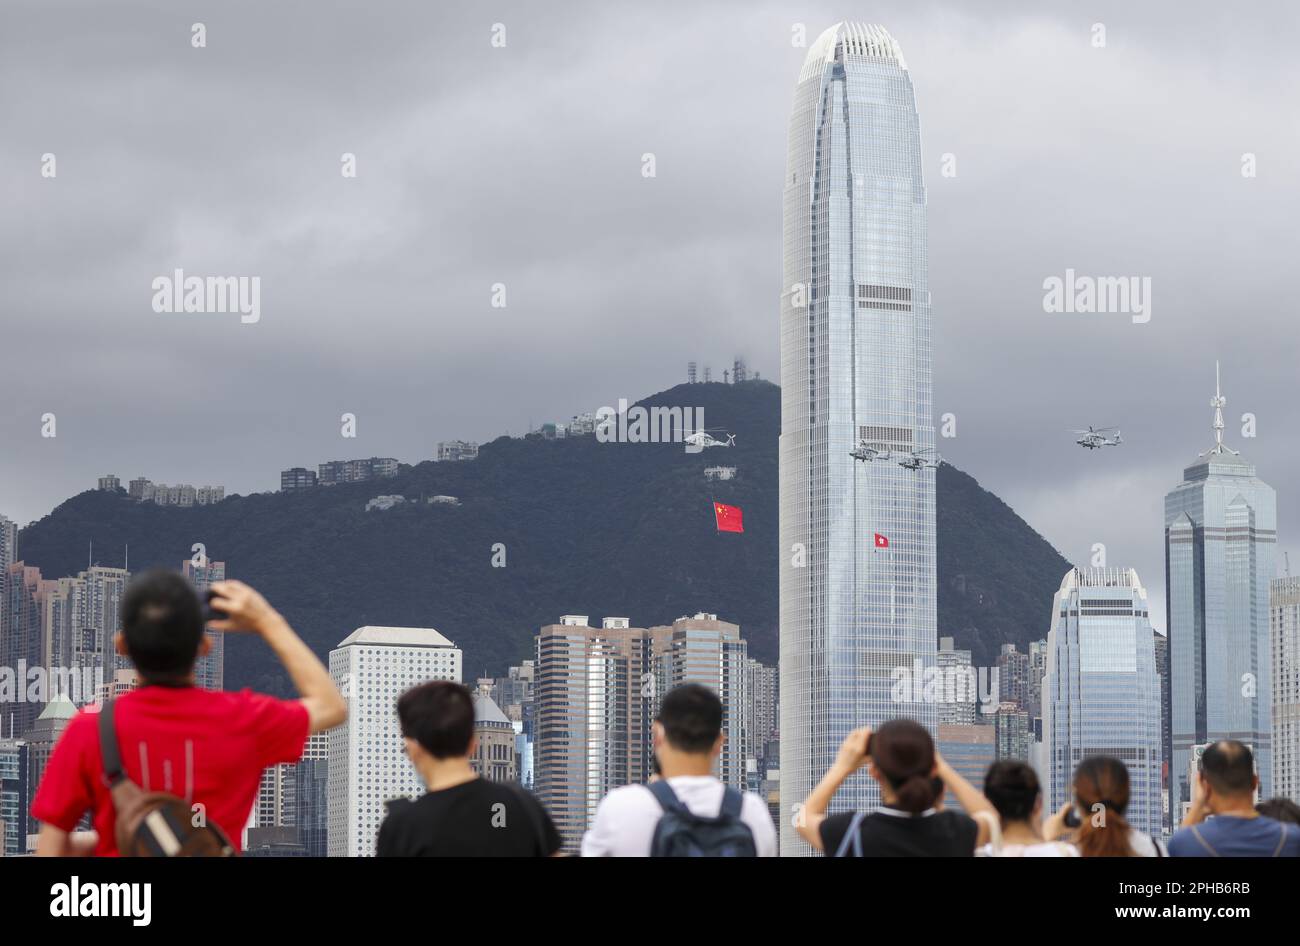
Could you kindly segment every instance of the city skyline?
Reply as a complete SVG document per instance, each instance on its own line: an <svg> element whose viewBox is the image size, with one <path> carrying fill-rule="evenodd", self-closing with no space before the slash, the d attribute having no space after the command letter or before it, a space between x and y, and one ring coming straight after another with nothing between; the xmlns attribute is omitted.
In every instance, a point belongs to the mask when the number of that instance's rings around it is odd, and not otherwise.
<svg viewBox="0 0 1300 946"><path fill-rule="evenodd" d="M716 775L765 798L786 856L809 853L794 822L850 730L903 716L920 722L973 776L988 760L1025 759L1040 776L1045 813L1070 800L1077 765L1100 754L1122 760L1131 778L1127 822L1158 837L1183 819L1201 751L1217 739L1238 739L1253 750L1263 799L1300 779L1296 680L1300 594L1284 555L1300 516L1286 486L1300 475L1292 342L1282 279L1300 184L1282 173L1298 132L1275 121L1300 65L1260 63L1269 35L1245 23L1223 54L1227 77L1211 82L1198 59L1234 18L1130 10L1111 0L1079 15L1007 7L976 19L949 0L878 4L859 22L764 0L737 22L734 0L707 0L669 27L642 11L559 25L525 7L416 20L446 42L445 58L344 11L288 63L322 88L258 96L259 56L292 32L292 19L236 2L201 49L152 15L139 33L68 68L109 74L97 97L71 107L66 75L12 104L0 161L31 172L0 231L0 268L13 288L0 431L0 666L100 672L93 699L129 698L136 672L115 647L131 549L193 545L194 560L166 553L200 595L230 569L283 605L349 704L348 720L313 742L312 765L265 772L248 850L371 856L386 800L424 792L392 710L399 693L430 678L465 682L475 702L474 772L528 783L572 853L608 792L652 779L657 701L684 681L716 688L724 709ZM779 437L771 386L684 388L682 436L736 466L688 467L675 452L596 447L600 413L723 369L780 384ZM12 819L79 698L62 691L0 709L0 808ZM243 643L210 631L194 682L217 691L255 674L259 690L284 685ZM673 594L692 603L671 626L565 613L556 624L526 625L577 601L640 616ZM724 35L735 45L733 91L680 68ZM157 72L132 108L166 116L145 124L111 104L144 49ZM881 789L865 770L843 781L829 812L876 808ZM376 77L329 74L351 40L386 60ZM1055 548L1069 564L1044 629L1022 616L1058 570ZM690 396L724 406L763 435L706 427ZM954 703L922 689L931 669L975 685ZM225 280L257 294L253 313L211 306ZM17 33L43 50L58 22L35 8ZM22 526L97 483L99 491L32 529L28 562ZM176 306L148 305L157 274L176 274ZM942 454L948 500L942 573L936 491ZM741 621L765 650L778 624L779 666L759 664ZM30 65L30 51L0 36L0 60ZM701 514L743 508L747 532ZM208 287L188 308L181 269ZM128 535L100 565L103 529ZM239 76L218 96L202 69ZM446 128L469 128L463 149L445 148ZM1210 136L1199 119L1208 109L1228 116ZM489 443L527 428L539 442ZM1097 426L1106 449L1075 437ZM28 843L7 825L0 846Z"/></svg>
<svg viewBox="0 0 1300 946"><path fill-rule="evenodd" d="M477 440L665 388L695 359L720 368L739 352L766 378L778 378L777 338L768 319L780 242L779 206L754 198L782 180L789 83L821 28L851 11L832 5L700 3L673 20L590 7L562 23L517 2L489 15L455 4L436 11L404 7L401 32L358 15L322 18L309 48L297 42L291 13L232 3L199 51L148 3L121 10L119 43L88 43L8 109L0 159L12 169L13 211L0 224L12 310L5 341L26 354L1 383L3 513L25 525L109 471L173 482L222 482L232 494L275 488L277 471L339 455L339 415L359 416L358 455L425 459L439 440ZM1296 130L1268 118L1285 112L1298 65L1276 51L1300 14L1284 4L1249 19L1211 5L1099 3L1089 11L888 0L858 12L888 26L926 80L921 91L937 318L935 412L956 412L958 434L940 452L991 487L1072 561L1085 561L1095 541L1148 576L1163 567L1161 493L1202 424L1203 370L1221 357L1233 429L1246 411L1260 418L1250 454L1276 483L1300 477L1300 419L1287 410L1294 348L1280 307L1238 303L1233 286L1250 285L1253 298L1285 297L1285 234L1300 205L1300 187L1283 170ZM263 275L261 322L151 311L149 280L180 265L189 272ZM1152 321L1042 311L1043 280L1072 268L1082 274L1151 276L1155 300ZM666 57L706 57L719 34L737 38L728 57L742 81L681 90L643 81ZM44 68L67 24L38 5L18 16L0 44L13 70ZM1124 447L1082 458L1065 431L1092 423L1122 426ZM1121 496L1113 522L1080 524L1065 508ZM615 299L630 358L611 356L602 330ZM482 125L458 150L439 147L437 130L470 120ZM373 69L338 77L329 64L355 59L361 49L383 50ZM572 88L596 94L609 134L596 135ZM228 71L234 83L216 97L197 62ZM518 155L516 135L575 144ZM268 147L241 148L214 129L241 127ZM498 183L468 199L460 182L481 170ZM1281 536L1300 535L1300 510L1282 506ZM67 107L86 86L104 97L94 111ZM344 150L357 155L358 178L344 182L336 167ZM286 55L306 82L284 85L275 70ZM507 309L490 308L490 287L503 281L510 291ZM149 131L119 111L137 93ZM680 299L685 286L714 317L700 320ZM58 178L39 178L39 156L57 154ZM1192 117L1209 109L1222 116L1212 137ZM39 437L44 412L58 415L58 439ZM489 45L493 20L509 25L507 47ZM1199 68L1209 47L1223 70L1212 78ZM1164 622L1163 588L1151 588L1157 627ZM1242 177L1241 155L1258 156L1258 177ZM658 176L642 178L640 157L655 153ZM1213 270L1226 276L1201 286L1186 273ZM539 237L566 219L569 242ZM205 430L216 397L226 423ZM1107 26L1105 48L1092 46L1093 23ZM573 218L574 187L593 198ZM955 156L955 177L942 177L944 155ZM112 26L93 9L84 24Z"/></svg>

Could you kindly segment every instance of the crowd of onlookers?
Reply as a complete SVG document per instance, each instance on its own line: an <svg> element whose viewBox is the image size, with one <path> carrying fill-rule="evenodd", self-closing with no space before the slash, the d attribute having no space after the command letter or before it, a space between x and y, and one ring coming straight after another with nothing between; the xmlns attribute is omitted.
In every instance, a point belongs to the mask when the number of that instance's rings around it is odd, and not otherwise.
<svg viewBox="0 0 1300 946"><path fill-rule="evenodd" d="M124 596L117 652L133 661L142 686L100 707L88 707L70 721L48 762L31 810L41 824L38 855L234 855L266 766L299 760L309 735L344 722L347 705L318 659L260 594L236 580L214 583L205 606L183 577L155 570L133 581ZM1143 857L1147 856L1300 856L1300 807L1285 798L1253 803L1258 784L1250 749L1232 739L1213 743L1204 752L1189 811L1168 844L1128 825L1129 775L1122 761L1104 756L1085 758L1074 772L1072 799L1055 812L1043 811L1043 793L1033 768L1021 761L996 761L978 791L946 762L924 727L909 719L897 719L848 734L834 763L795 814L795 828L813 849L835 856ZM665 694L653 725L655 773L649 784L621 787L604 796L580 845L583 856L776 856L778 838L765 801L721 782L712 772L723 743L723 706L713 690L689 683ZM545 808L522 787L480 779L471 763L475 744L473 698L461 684L436 680L403 693L396 706L406 753L428 789L419 799L391 801L376 842L380 856L556 856L562 841ZM301 697L290 701L251 693L210 691L194 686L194 664L209 646L204 627L259 635L280 660ZM875 810L828 813L839 787L862 767L877 784L881 804ZM89 813L94 831L76 830Z"/></svg>

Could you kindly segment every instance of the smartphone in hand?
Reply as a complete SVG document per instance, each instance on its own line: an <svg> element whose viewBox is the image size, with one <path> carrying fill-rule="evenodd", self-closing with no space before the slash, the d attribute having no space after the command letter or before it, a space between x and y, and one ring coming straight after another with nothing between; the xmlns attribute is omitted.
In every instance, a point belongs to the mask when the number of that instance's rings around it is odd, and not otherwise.
<svg viewBox="0 0 1300 946"><path fill-rule="evenodd" d="M217 592L212 589L207 589L204 595L203 602L203 620L205 624L215 621L225 621L228 617L227 613L212 606L211 601L217 596Z"/></svg>

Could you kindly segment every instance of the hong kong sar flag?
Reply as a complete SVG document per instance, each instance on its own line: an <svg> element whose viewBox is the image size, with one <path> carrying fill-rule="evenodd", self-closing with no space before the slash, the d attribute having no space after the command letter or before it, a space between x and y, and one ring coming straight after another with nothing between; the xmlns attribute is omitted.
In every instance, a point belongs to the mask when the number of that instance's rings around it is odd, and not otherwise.
<svg viewBox="0 0 1300 946"><path fill-rule="evenodd" d="M744 533L742 508L714 502L714 508L717 531Z"/></svg>
<svg viewBox="0 0 1300 946"><path fill-rule="evenodd" d="M878 549L885 549L889 547L889 541L887 537L878 533L874 533L874 546Z"/></svg>

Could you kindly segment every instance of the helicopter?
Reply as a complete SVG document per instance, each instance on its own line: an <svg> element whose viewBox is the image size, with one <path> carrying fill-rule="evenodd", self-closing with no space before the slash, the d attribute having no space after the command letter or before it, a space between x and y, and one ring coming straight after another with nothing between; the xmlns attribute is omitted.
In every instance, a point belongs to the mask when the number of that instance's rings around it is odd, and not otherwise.
<svg viewBox="0 0 1300 946"><path fill-rule="evenodd" d="M689 447L700 449L711 447L730 447L735 446L735 434L727 434L725 441L715 439L708 430L701 429L687 434L684 439L684 443Z"/></svg>
<svg viewBox="0 0 1300 946"><path fill-rule="evenodd" d="M932 448L923 448L919 450L913 450L911 454L902 458L898 461L901 466L911 470L918 470L924 468L937 468L943 461L939 455L935 454ZM934 454L928 457L927 454Z"/></svg>
<svg viewBox="0 0 1300 946"><path fill-rule="evenodd" d="M850 456L854 459L866 462L879 459L888 460L892 458L889 449L870 444L865 440L861 440L856 448L850 451Z"/></svg>
<svg viewBox="0 0 1300 946"><path fill-rule="evenodd" d="M1075 443L1088 449L1096 449L1107 446L1116 446L1123 443L1121 433L1117 428L1111 427L1096 428L1091 425L1085 430L1074 430L1073 433L1082 435ZM1106 434L1113 429L1114 437L1110 439Z"/></svg>

